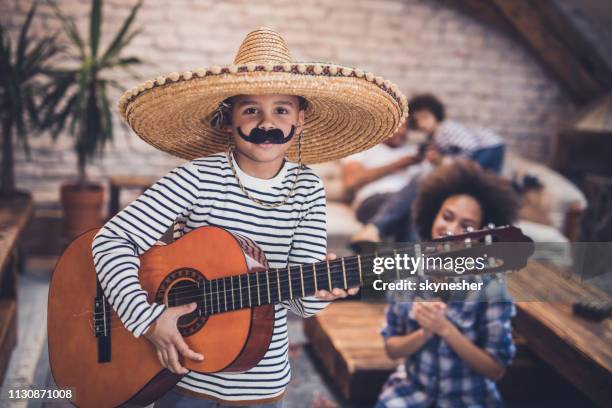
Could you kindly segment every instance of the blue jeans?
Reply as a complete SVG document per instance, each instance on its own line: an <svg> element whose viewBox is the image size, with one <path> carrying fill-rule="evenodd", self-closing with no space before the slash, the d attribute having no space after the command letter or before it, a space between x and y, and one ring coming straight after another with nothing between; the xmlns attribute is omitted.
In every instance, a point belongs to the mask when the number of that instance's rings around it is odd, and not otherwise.
<svg viewBox="0 0 612 408"><path fill-rule="evenodd" d="M471 154L470 158L475 161L479 163L483 169L491 170L498 174L501 172L504 156L505 146L502 144L492 147L480 149Z"/></svg>
<svg viewBox="0 0 612 408"><path fill-rule="evenodd" d="M395 193L381 205L375 215L371 218L370 223L374 224L378 229L381 235L392 236L396 241L403 242L411 242L417 240L417 235L412 225L410 214L412 205L416 198L421 177L421 174L412 179L406 186L396 193Z"/></svg>
<svg viewBox="0 0 612 408"><path fill-rule="evenodd" d="M171 390L154 403L154 408L221 408L234 407L232 406L224 405L216 401L198 398L187 395L171 389ZM264 408L282 408L283 404L283 399L270 403L254 404L241 407Z"/></svg>

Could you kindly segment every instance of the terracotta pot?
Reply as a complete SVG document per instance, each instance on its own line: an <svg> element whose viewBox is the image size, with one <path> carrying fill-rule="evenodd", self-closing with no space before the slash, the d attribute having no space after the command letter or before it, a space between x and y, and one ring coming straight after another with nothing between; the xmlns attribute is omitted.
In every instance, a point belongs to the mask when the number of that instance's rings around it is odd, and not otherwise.
<svg viewBox="0 0 612 408"><path fill-rule="evenodd" d="M67 234L71 237L75 237L88 230L102 226L102 217L101 212L104 196L104 190L102 186L98 184L90 184L83 186L72 184L65 184L61 186L61 199L64 215L64 223Z"/></svg>

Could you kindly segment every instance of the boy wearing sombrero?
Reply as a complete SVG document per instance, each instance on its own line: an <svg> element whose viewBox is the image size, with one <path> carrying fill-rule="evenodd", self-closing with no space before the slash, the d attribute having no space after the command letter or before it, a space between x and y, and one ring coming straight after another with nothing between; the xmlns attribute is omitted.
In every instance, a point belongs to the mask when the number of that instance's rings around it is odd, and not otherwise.
<svg viewBox="0 0 612 408"><path fill-rule="evenodd" d="M119 101L119 111L134 131L143 139L157 148L189 161L168 173L105 225L95 237L92 250L99 279L106 296L126 328L137 337L144 334L155 345L160 362L172 371L185 375L176 387L157 402L156 406L206 406L235 405L280 406L290 375L286 315L288 309L304 317L311 316L326 306L328 301L354 293L357 289L337 288L276 305L274 332L268 351L256 366L244 373L221 373L209 374L186 370L179 362L179 356L195 359L207 358L189 349L176 328L177 317L195 310L195 304L169 308L160 304L150 304L138 280L139 255L150 249L173 223L175 238L204 225L214 225L251 238L265 252L269 267L280 268L288 265L321 261L326 255L325 195L321 180L312 170L302 165L337 159L370 148L392 134L407 117L406 99L392 83L358 69L326 64L292 62L285 42L279 34L265 27L247 34L232 65L172 74L149 81L129 91Z"/></svg>

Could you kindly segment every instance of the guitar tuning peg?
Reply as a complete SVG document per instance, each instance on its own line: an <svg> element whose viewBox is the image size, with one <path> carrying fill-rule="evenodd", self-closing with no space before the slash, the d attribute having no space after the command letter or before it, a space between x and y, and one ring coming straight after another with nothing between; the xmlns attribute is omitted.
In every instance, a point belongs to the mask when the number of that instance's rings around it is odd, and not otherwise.
<svg viewBox="0 0 612 408"><path fill-rule="evenodd" d="M465 232L470 233L475 231L475 228L472 226L468 226L465 228Z"/></svg>
<svg viewBox="0 0 612 408"><path fill-rule="evenodd" d="M497 226L493 223L491 222L487 224L486 228L489 229L495 229L496 227Z"/></svg>
<svg viewBox="0 0 612 408"><path fill-rule="evenodd" d="M489 257L488 260L489 267L493 268L497 266L496 258L494 257Z"/></svg>
<svg viewBox="0 0 612 408"><path fill-rule="evenodd" d="M472 239L470 238L465 238L464 243L466 248L471 248L472 246Z"/></svg>
<svg viewBox="0 0 612 408"><path fill-rule="evenodd" d="M486 236L485 234L485 244L487 245L491 245L493 242L492 236L491 234L487 234Z"/></svg>

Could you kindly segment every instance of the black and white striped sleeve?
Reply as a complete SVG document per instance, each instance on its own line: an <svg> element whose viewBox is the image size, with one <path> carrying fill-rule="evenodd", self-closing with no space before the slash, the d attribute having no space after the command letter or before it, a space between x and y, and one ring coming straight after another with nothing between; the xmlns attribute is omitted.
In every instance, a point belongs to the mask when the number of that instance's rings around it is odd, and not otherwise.
<svg viewBox="0 0 612 408"><path fill-rule="evenodd" d="M141 255L155 244L169 228L178 216L188 213L197 201L200 183L198 169L191 161L174 169L159 180L128 206L108 221L95 236L92 244L93 258L97 275L105 295L125 327L137 337L143 334L153 322L165 309L164 305L148 303L146 293L141 286L138 276Z"/></svg>
<svg viewBox="0 0 612 408"><path fill-rule="evenodd" d="M326 220L326 201L324 188L321 180L317 176L317 182L313 187L312 192L307 199L308 201L308 208L300 221L293 237L290 252L288 258L288 264L291 265L315 262L325 260L327 245ZM327 306L330 302L319 299L313 296L308 296L301 298L296 298L292 300L281 302L282 305L298 315L305 317L309 317L315 314Z"/></svg>

